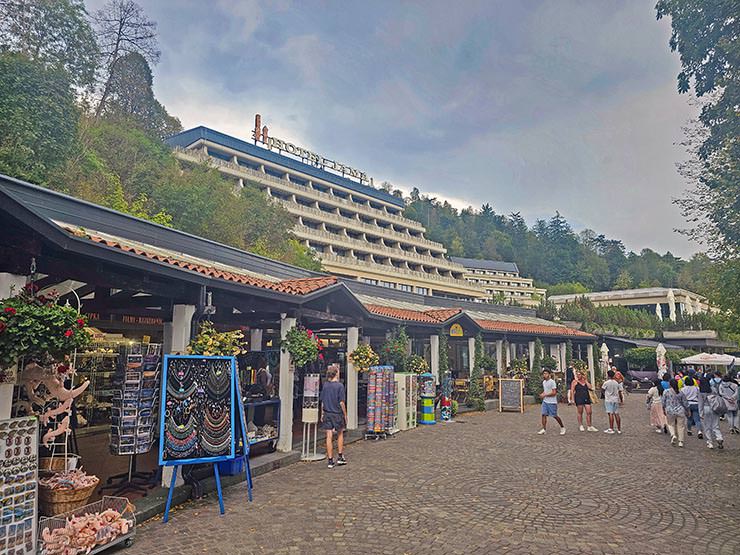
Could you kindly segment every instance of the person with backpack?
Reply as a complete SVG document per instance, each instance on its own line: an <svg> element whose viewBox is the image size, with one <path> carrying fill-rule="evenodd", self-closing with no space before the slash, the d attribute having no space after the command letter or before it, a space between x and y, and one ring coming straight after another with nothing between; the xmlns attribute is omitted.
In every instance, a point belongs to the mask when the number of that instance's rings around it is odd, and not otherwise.
<svg viewBox="0 0 740 555"><path fill-rule="evenodd" d="M686 398L689 404L689 414L687 424L687 433L690 437L692 434L692 427L696 426L698 439L703 439L702 426L699 408L699 388L692 376L686 376L684 379L684 386L680 389Z"/></svg>
<svg viewBox="0 0 740 555"><path fill-rule="evenodd" d="M718 388L718 392L727 406L727 418L729 422L730 430L730 434L740 434L738 427L738 402L740 393L738 385L728 373L724 377Z"/></svg>
<svg viewBox="0 0 740 555"><path fill-rule="evenodd" d="M719 418L727 412L727 408L725 403L718 393L718 387L721 382L721 378L714 376L710 373L706 371L700 379L699 384L700 393L699 400L699 407L702 420L703 429L707 442L707 446L710 450L714 448L713 439L717 444L718 449L724 449L724 443L723 436L720 429L720 422Z"/></svg>
<svg viewBox="0 0 740 555"><path fill-rule="evenodd" d="M689 410L689 405L687 399L679 389L677 380L674 378L669 381L670 388L664 392L661 400L663 409L667 419L668 427L671 437L671 445L675 445L678 440L678 447L682 448L684 445L684 437L686 429L686 421Z"/></svg>

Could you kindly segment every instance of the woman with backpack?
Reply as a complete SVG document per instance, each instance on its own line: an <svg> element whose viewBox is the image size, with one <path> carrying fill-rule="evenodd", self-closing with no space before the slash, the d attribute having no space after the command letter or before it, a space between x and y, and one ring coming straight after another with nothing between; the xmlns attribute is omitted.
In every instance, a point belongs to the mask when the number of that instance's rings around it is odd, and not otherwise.
<svg viewBox="0 0 740 555"><path fill-rule="evenodd" d="M678 439L678 447L683 447L684 443L686 427L686 420L689 413L689 405L687 400L683 393L679 391L678 382L675 378L670 380L668 389L663 393L661 400L668 424L668 428L671 435L671 445L675 445Z"/></svg>
<svg viewBox="0 0 740 555"><path fill-rule="evenodd" d="M650 417L650 424L655 427L655 433L667 432L667 421L664 412L661 400L661 397L663 390L660 379L656 378L653 381L654 385L648 390L646 402Z"/></svg>
<svg viewBox="0 0 740 555"><path fill-rule="evenodd" d="M718 395L718 387L721 382L721 378L715 374L714 376L709 372L705 372L699 380L699 387L700 391L699 400L699 406L702 419L703 430L707 441L707 446L710 450L714 448L713 439L717 444L718 449L724 449L723 437L720 428L720 416L726 413L726 406L723 399Z"/></svg>
<svg viewBox="0 0 740 555"><path fill-rule="evenodd" d="M730 430L730 434L740 434L740 430L738 428L738 399L740 394L738 385L727 373L718 387L718 392L727 406L727 418L729 422Z"/></svg>

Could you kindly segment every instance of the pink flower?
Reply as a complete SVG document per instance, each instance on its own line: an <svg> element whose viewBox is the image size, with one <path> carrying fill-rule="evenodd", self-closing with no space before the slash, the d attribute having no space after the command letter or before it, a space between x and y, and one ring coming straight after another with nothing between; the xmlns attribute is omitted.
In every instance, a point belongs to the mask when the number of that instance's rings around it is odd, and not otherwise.
<svg viewBox="0 0 740 555"><path fill-rule="evenodd" d="M72 336L74 332L70 329L69 329L64 332L64 336L68 338Z"/></svg>
<svg viewBox="0 0 740 555"><path fill-rule="evenodd" d="M85 320L81 318L79 319L77 319L78 328L79 327L81 328L85 326Z"/></svg>
<svg viewBox="0 0 740 555"><path fill-rule="evenodd" d="M308 336L308 337L312 337L313 335L313 334L312 330L308 329L307 331L306 329L306 332Z"/></svg>
<svg viewBox="0 0 740 555"><path fill-rule="evenodd" d="M320 353L318 356L318 357L320 360L324 360L324 355Z"/></svg>

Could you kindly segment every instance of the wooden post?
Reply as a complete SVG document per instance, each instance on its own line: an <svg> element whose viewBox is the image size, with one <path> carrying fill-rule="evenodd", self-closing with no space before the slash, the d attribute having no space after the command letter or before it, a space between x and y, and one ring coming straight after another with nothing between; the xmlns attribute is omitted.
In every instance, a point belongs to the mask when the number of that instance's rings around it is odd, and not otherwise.
<svg viewBox="0 0 740 555"><path fill-rule="evenodd" d="M7 273L0 273L0 299L4 299L16 294L25 286L26 280L26 276ZM7 419L11 417L14 386L13 384L0 384L0 420ZM23 369L19 367L18 372L20 373Z"/></svg>

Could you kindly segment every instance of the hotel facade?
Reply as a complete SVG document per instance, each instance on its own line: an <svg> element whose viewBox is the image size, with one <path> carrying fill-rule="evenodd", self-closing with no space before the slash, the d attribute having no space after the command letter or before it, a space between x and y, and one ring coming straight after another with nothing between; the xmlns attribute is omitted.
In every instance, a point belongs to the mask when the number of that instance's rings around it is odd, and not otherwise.
<svg viewBox="0 0 740 555"><path fill-rule="evenodd" d="M505 304L514 304L529 307L535 307L539 305L541 299L545 297L546 290L535 287L531 278L521 277L517 265L511 262L496 261L456 257L451 257L451 260L465 268L465 279L474 285L482 287L487 294L489 300L493 300L497 297L504 300Z"/></svg>
<svg viewBox="0 0 740 555"><path fill-rule="evenodd" d="M426 229L422 224L403 216L404 200L375 188L364 173L268 135L267 127L261 127L258 115L251 143L201 126L177 134L167 141L181 161L196 163L208 162L233 181L237 187L252 184L283 205L297 220L293 233L298 240L315 251L326 272L370 284L417 294L471 300L485 300L488 295L482 287L465 279L466 270L463 266L447 258L445 246L425 238Z"/></svg>

